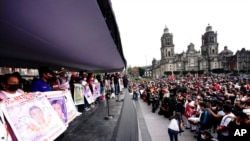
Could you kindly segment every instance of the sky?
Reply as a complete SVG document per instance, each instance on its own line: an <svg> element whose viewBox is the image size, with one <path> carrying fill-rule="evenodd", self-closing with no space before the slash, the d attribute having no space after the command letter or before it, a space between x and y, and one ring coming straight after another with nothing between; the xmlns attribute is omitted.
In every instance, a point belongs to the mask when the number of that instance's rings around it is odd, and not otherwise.
<svg viewBox="0 0 250 141"><path fill-rule="evenodd" d="M175 45L175 53L180 53L187 50L187 46L191 43L193 43L196 50L200 50L201 44L201 37L205 32L206 27L210 24L212 27L213 31L217 32L217 40L219 44L219 52L223 50L226 45L234 54L237 50L241 50L243 47L248 50L250 50L250 0L111 0L113 10L120 33L123 50L124 55L127 61L127 66L140 66L151 65L153 58L160 60L161 56L160 50L161 44L161 36L163 35L163 31L166 26L169 30L169 32L173 34L173 41Z"/></svg>

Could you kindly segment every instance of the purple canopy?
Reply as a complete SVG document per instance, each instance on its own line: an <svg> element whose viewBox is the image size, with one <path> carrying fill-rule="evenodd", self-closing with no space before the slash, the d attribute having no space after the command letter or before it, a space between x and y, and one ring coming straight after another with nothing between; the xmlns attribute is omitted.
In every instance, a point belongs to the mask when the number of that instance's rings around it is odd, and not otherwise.
<svg viewBox="0 0 250 141"><path fill-rule="evenodd" d="M53 68L58 68L62 67L74 70L101 71L119 71L126 67L126 61L122 49L118 27L113 13L110 1L106 0L4 0L0 2L0 66L11 67L19 67L36 68L42 65L47 65Z"/></svg>

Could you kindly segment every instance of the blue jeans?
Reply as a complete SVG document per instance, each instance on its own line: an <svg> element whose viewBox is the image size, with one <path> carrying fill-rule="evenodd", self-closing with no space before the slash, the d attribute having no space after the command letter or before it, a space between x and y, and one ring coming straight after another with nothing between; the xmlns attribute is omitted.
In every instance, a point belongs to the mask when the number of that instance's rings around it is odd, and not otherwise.
<svg viewBox="0 0 250 141"><path fill-rule="evenodd" d="M117 95L118 95L120 91L119 88L119 84L114 84L115 90L114 94L115 93Z"/></svg>
<svg viewBox="0 0 250 141"><path fill-rule="evenodd" d="M134 100L138 100L138 93L136 92L133 93L133 98Z"/></svg>
<svg viewBox="0 0 250 141"><path fill-rule="evenodd" d="M170 141L178 141L178 135L179 131L176 131L168 128L168 132L170 139Z"/></svg>

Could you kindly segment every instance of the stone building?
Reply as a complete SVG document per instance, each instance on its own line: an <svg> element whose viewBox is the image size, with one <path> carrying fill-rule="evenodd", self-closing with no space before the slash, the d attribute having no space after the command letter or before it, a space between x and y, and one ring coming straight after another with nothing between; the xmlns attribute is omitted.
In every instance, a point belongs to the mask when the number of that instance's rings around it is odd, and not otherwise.
<svg viewBox="0 0 250 141"><path fill-rule="evenodd" d="M235 55L236 61L236 66L235 70L239 70L240 72L240 70L249 71L250 69L250 50L246 50L245 48L242 48L240 51L238 50Z"/></svg>
<svg viewBox="0 0 250 141"><path fill-rule="evenodd" d="M152 66L151 65L149 66L144 66L140 68L143 68L145 71L143 78L144 77L152 77Z"/></svg>
<svg viewBox="0 0 250 141"><path fill-rule="evenodd" d="M199 51L195 50L195 47L193 43L190 43L187 47L187 51L185 52L179 53L175 53L175 46L173 42L173 34L169 32L169 28L165 27L163 34L161 38L161 49L160 47L161 55L161 59L159 60L153 59L152 64L152 72L153 78L157 78L163 76L165 71L181 71L179 72L188 71L194 71L203 70L206 72L208 72L214 69L222 68L228 64L228 59L225 62L224 58L230 58L231 57L233 53L225 47L223 51L219 54L219 45L217 39L217 33L212 30L212 26L208 25L206 28L205 33L201 36L202 41L201 50Z"/></svg>
<svg viewBox="0 0 250 141"><path fill-rule="evenodd" d="M220 52L219 57L221 61L221 65L223 69L224 68L226 70L232 70L232 67L231 66L233 65L234 55L232 51L227 48L229 47L225 46L223 51Z"/></svg>

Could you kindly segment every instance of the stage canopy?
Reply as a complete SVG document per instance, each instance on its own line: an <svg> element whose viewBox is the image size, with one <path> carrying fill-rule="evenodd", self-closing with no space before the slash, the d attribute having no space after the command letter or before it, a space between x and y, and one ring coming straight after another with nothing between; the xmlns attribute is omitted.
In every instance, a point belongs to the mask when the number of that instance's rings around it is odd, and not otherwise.
<svg viewBox="0 0 250 141"><path fill-rule="evenodd" d="M37 68L45 65L55 69L58 69L62 67L72 70L85 70L95 72L99 72L122 71L126 66L126 60L123 54L119 31L112 8L112 3L108 0L2 0L0 3L0 67L6 67Z"/></svg>

